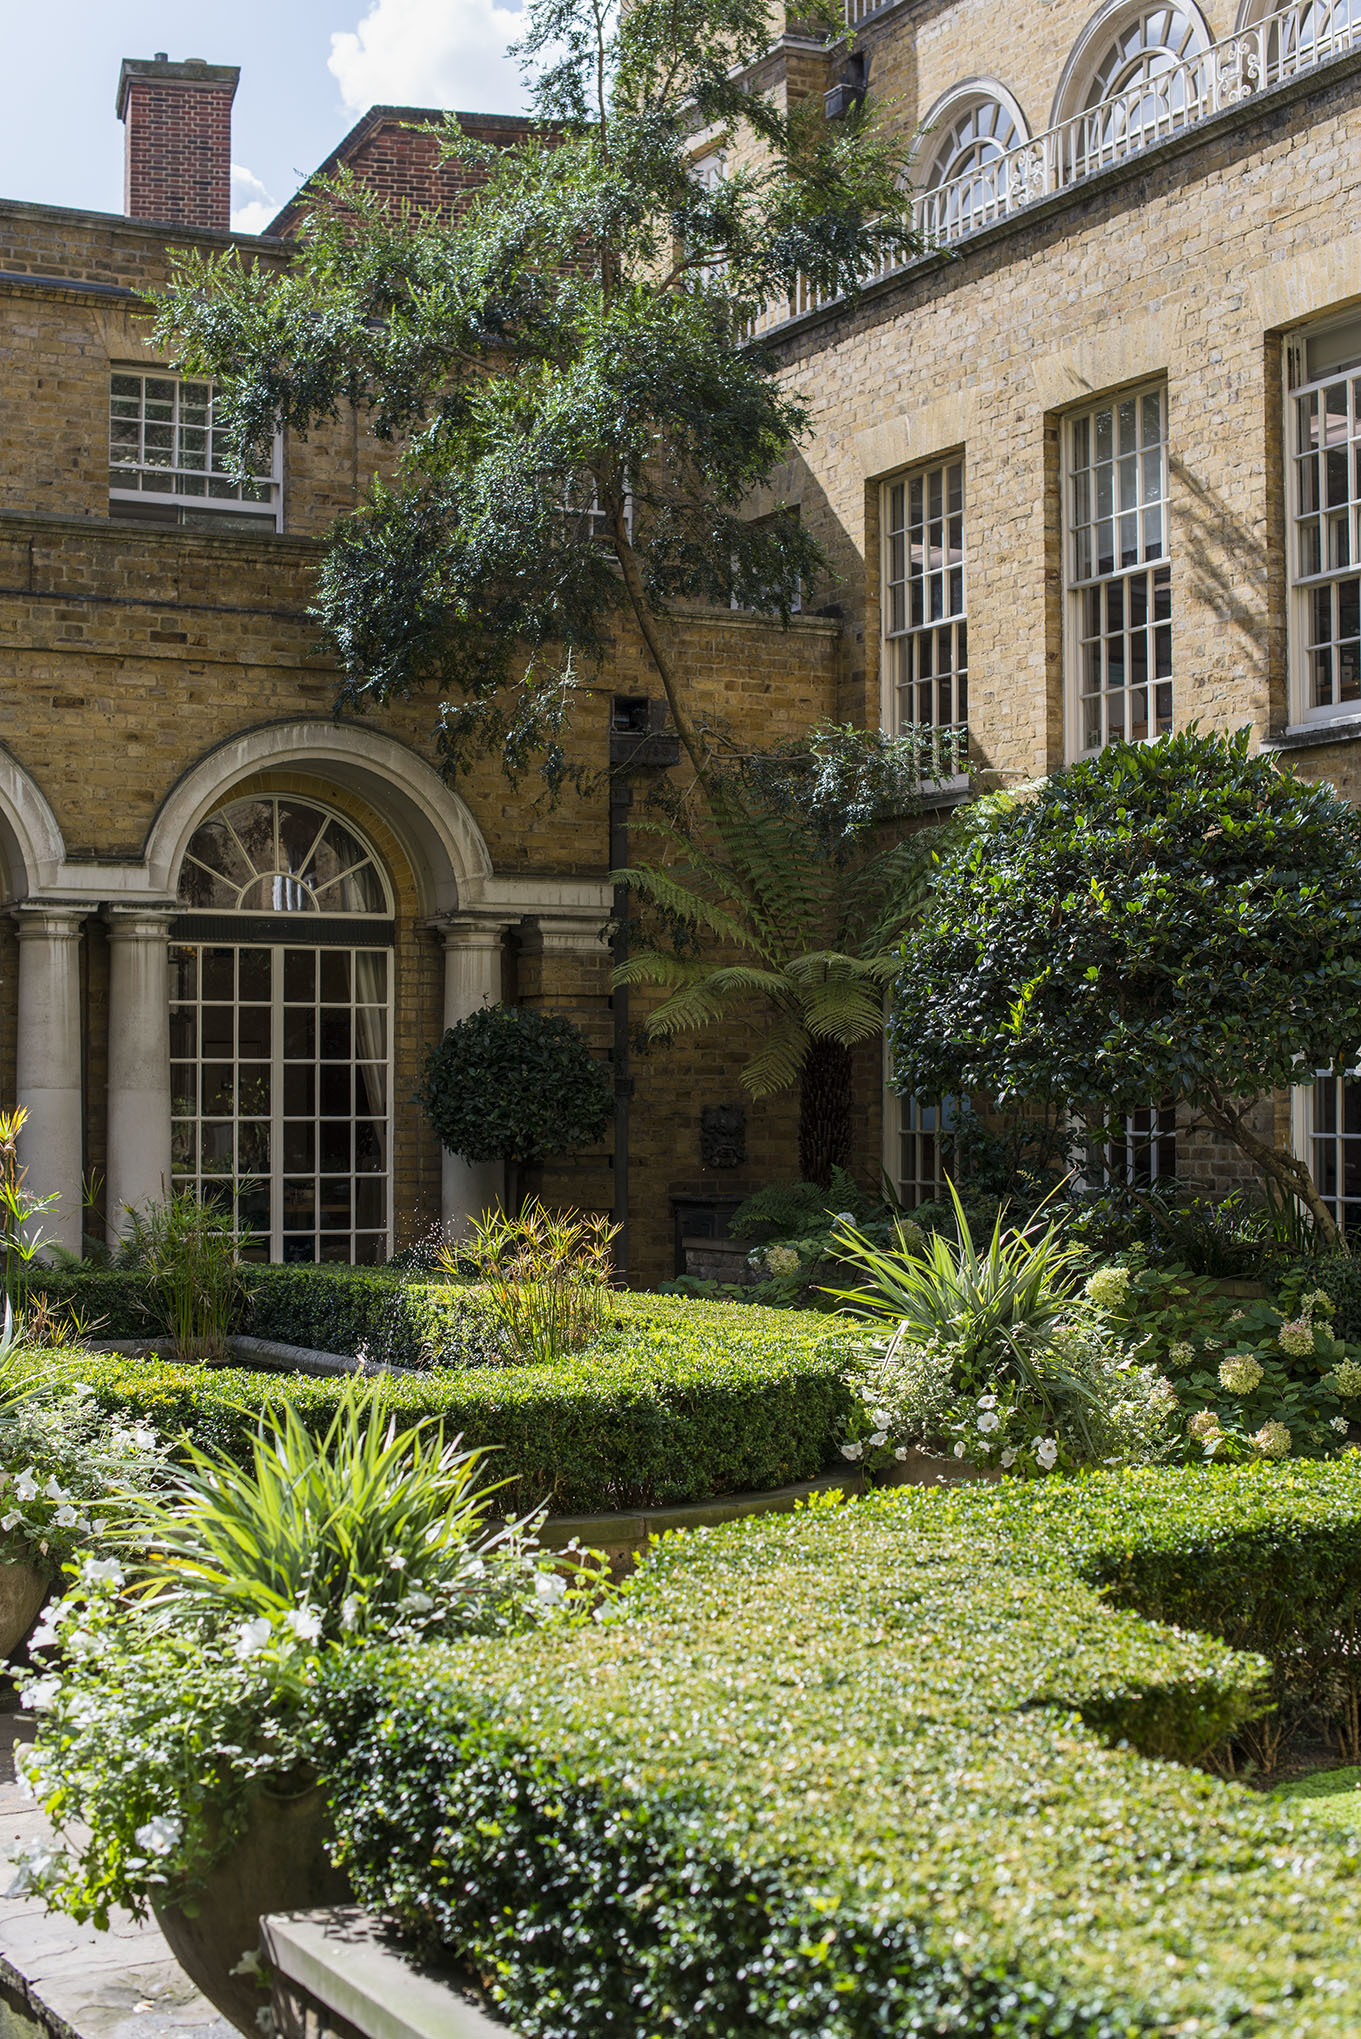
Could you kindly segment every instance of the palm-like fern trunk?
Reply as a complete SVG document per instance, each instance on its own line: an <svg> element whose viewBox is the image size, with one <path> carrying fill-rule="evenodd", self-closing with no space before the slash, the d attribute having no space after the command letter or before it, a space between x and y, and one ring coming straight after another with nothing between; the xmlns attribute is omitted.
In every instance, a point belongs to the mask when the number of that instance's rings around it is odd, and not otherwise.
<svg viewBox="0 0 1361 2039"><path fill-rule="evenodd" d="M828 1186L833 1167L850 1167L853 1129L852 1112L852 1053L843 1043L815 1038L809 1046L800 1078L799 1163L802 1180Z"/></svg>

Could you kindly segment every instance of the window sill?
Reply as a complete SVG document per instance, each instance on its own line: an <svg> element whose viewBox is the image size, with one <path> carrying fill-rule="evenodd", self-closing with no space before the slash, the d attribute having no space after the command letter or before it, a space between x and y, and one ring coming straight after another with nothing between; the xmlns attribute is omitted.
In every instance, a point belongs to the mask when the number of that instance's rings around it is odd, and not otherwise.
<svg viewBox="0 0 1361 2039"><path fill-rule="evenodd" d="M923 808L930 812L952 808L965 802L973 796L973 782L970 774L962 773L937 781L923 781L920 790L920 797Z"/></svg>
<svg viewBox="0 0 1361 2039"><path fill-rule="evenodd" d="M1279 752L1361 741L1361 714L1319 722L1288 725L1280 734L1265 741L1262 746L1263 750Z"/></svg>

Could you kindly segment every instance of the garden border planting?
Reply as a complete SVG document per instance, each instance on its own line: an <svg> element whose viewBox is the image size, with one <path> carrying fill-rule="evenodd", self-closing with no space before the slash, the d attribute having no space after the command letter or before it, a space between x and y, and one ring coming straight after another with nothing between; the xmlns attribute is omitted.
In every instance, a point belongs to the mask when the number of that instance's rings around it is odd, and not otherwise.
<svg viewBox="0 0 1361 2039"><path fill-rule="evenodd" d="M693 2030L777 2030L791 2039L861 2039L885 2030L949 2029L962 2035L1081 2034L1086 2039L1164 2030L1341 2038L1361 2025L1351 1926L1361 1842L1186 1765L1268 1705L1267 1663L1206 1634L1151 1622L1107 1594L1113 1570L1128 1601L1151 1579L1168 1620L1195 1600L1207 1552L1285 1654L1314 1634L1330 1577L1335 1622L1350 1618L1361 1576L1339 1553L1361 1536L1361 1484L1350 1466L1190 1470L888 1496L664 1540L598 1629L565 1637L464 1643L346 1666L333 1700L334 1796L344 1859L360 1901L397 1918L419 1945L457 1947L475 1966L497 2011L531 2039L595 2030L644 2039L668 2005L684 2004ZM1271 1606L1275 1557L1293 1547L1296 1564Z"/></svg>

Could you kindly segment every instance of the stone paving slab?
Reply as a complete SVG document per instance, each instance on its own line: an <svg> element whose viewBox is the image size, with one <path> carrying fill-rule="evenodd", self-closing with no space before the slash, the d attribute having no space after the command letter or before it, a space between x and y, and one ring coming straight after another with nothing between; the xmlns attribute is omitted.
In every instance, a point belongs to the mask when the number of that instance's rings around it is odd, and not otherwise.
<svg viewBox="0 0 1361 2039"><path fill-rule="evenodd" d="M0 1898L0 2039L235 2039L234 2028L196 1991L175 1962L155 1922L140 1924L127 1913L114 1913L107 1933L47 1911L32 1897ZM10 1879L2 1864L17 1840L31 1840L49 1829L41 1814L22 1796L13 1780L14 1743L32 1738L32 1719L13 1710L13 1696L0 1692L0 1892Z"/></svg>

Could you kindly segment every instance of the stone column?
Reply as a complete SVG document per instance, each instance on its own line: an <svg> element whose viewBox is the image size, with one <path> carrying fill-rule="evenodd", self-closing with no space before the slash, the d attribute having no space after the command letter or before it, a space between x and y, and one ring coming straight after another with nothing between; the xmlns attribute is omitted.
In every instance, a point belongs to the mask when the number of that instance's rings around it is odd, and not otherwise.
<svg viewBox="0 0 1361 2039"><path fill-rule="evenodd" d="M126 1208L162 1199L171 1190L168 931L173 909L114 907L108 909L110 956L109 1010L107 1215L110 1240L116 1242L126 1223Z"/></svg>
<svg viewBox="0 0 1361 2039"><path fill-rule="evenodd" d="M444 1025L446 1030L484 1006L500 1003L503 940L507 921L469 920L448 921L441 926L445 954ZM502 1163L471 1163L444 1150L442 1156L442 1228L446 1239L455 1240L466 1228L467 1220L502 1202L503 1172Z"/></svg>
<svg viewBox="0 0 1361 2039"><path fill-rule="evenodd" d="M33 1232L78 1254L82 1249L83 1099L79 956L84 907L46 906L36 901L16 908L19 957L16 1102L28 1112L19 1147L19 1159L26 1168L25 1190L40 1196L56 1195L58 1200L49 1212L33 1220Z"/></svg>

